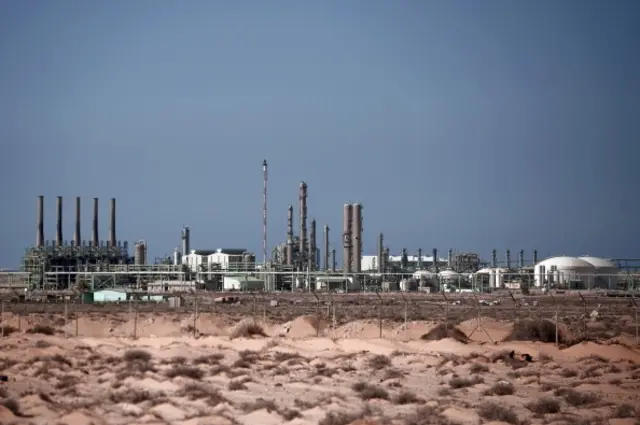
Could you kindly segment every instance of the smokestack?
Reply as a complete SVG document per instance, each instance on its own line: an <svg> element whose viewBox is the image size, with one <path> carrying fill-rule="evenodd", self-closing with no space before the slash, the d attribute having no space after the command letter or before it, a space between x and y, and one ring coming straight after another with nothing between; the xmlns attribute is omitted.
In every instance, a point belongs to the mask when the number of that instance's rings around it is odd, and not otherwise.
<svg viewBox="0 0 640 425"><path fill-rule="evenodd" d="M406 248L402 248L401 261L401 267L404 272L407 269L408 265L408 257L407 250Z"/></svg>
<svg viewBox="0 0 640 425"><path fill-rule="evenodd" d="M423 268L422 250L420 247L417 251L417 269L420 270Z"/></svg>
<svg viewBox="0 0 640 425"><path fill-rule="evenodd" d="M493 249L492 252L492 257L491 268L497 268L497 253L496 249Z"/></svg>
<svg viewBox="0 0 640 425"><path fill-rule="evenodd" d="M306 253L308 241L307 240L307 223L306 225L307 217L307 185L304 181L300 183L299 204L299 218L300 222L299 224L300 228L299 241L299 250L300 260L302 265L307 257L307 253Z"/></svg>
<svg viewBox="0 0 640 425"><path fill-rule="evenodd" d="M188 255L190 252L190 230L188 226L183 226L182 233L182 247L183 255Z"/></svg>
<svg viewBox="0 0 640 425"><path fill-rule="evenodd" d="M385 272L384 251L384 237L383 233L379 233L377 253L378 257L377 263L378 273L382 273L381 274Z"/></svg>
<svg viewBox="0 0 640 425"><path fill-rule="evenodd" d="M117 242L116 239L116 199L111 197L110 202L110 217L109 240L109 246L113 248L116 247Z"/></svg>
<svg viewBox="0 0 640 425"><path fill-rule="evenodd" d="M95 248L99 246L98 217L99 216L98 209L98 198L93 198L93 211L92 234L92 244Z"/></svg>
<svg viewBox="0 0 640 425"><path fill-rule="evenodd" d="M310 224L310 228L309 247L308 260L309 270L315 270L316 266L317 255L316 234L316 220L312 219Z"/></svg>
<svg viewBox="0 0 640 425"><path fill-rule="evenodd" d="M436 273L439 272L439 267L438 250L434 248L432 251L433 261L434 269Z"/></svg>
<svg viewBox="0 0 640 425"><path fill-rule="evenodd" d="M76 246L80 246L81 244L81 199L80 197L76 197L76 217L75 224L74 241L74 245Z"/></svg>
<svg viewBox="0 0 640 425"><path fill-rule="evenodd" d="M57 214L56 237L56 246L59 247L63 245L63 241L62 220L62 197L58 195L57 200Z"/></svg>
<svg viewBox="0 0 640 425"><path fill-rule="evenodd" d="M293 231L293 206L289 204L288 208L287 225L287 237L286 260L286 264L291 266L293 263L293 242L294 238Z"/></svg>
<svg viewBox="0 0 640 425"><path fill-rule="evenodd" d="M452 269L453 267L453 253L452 249L449 249L448 251L447 264L448 268Z"/></svg>
<svg viewBox="0 0 640 425"><path fill-rule="evenodd" d="M324 254L323 252L324 260L323 258L324 264L324 268L326 271L330 270L329 257L330 254L329 249L329 230L330 230L328 225L325 225L323 231L324 241Z"/></svg>
<svg viewBox="0 0 640 425"><path fill-rule="evenodd" d="M44 196L38 196L37 209L37 223L36 246L38 247L44 247Z"/></svg>
<svg viewBox="0 0 640 425"><path fill-rule="evenodd" d="M506 252L506 267L507 269L511 269L511 254L509 249L507 249Z"/></svg>
<svg viewBox="0 0 640 425"><path fill-rule="evenodd" d="M539 251L535 250L533 252L533 261L534 265L538 263L538 252Z"/></svg>
<svg viewBox="0 0 640 425"><path fill-rule="evenodd" d="M344 250L343 252L344 258L343 260L344 264L343 269L345 273L351 273L352 255L352 219L353 209L352 205L347 203L348 204L344 204L343 217L343 246Z"/></svg>
<svg viewBox="0 0 640 425"><path fill-rule="evenodd" d="M362 205L358 203L354 203L352 209L352 272L357 273L361 273L362 249Z"/></svg>
<svg viewBox="0 0 640 425"><path fill-rule="evenodd" d="M524 266L524 250L521 249L519 253L519 268L523 268Z"/></svg>
<svg viewBox="0 0 640 425"><path fill-rule="evenodd" d="M332 265L331 269L334 273L336 270L336 265L337 267L336 260L336 251L334 248L332 251Z"/></svg>

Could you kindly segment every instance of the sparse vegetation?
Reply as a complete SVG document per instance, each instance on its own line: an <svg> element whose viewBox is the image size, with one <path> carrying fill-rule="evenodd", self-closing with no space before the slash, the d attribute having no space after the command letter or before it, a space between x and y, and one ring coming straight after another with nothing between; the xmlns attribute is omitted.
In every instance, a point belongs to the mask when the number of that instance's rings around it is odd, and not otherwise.
<svg viewBox="0 0 640 425"><path fill-rule="evenodd" d="M505 422L511 424L518 425L520 422L516 413L511 409L505 407L496 403L490 402L484 402L478 410L478 414L483 418L489 421L498 421Z"/></svg>
<svg viewBox="0 0 640 425"><path fill-rule="evenodd" d="M613 418L631 418L636 417L636 412L637 414L635 407L629 404L624 404L617 406L613 414Z"/></svg>
<svg viewBox="0 0 640 425"><path fill-rule="evenodd" d="M571 405L576 406L582 406L591 404L596 402L600 400L599 394L591 393L585 393L574 390L570 388L559 388L554 391L554 395L558 396L563 397L566 402Z"/></svg>
<svg viewBox="0 0 640 425"><path fill-rule="evenodd" d="M556 324L550 320L544 319L539 320L525 319L515 323L512 331L506 339L513 341L538 341L552 343L556 343ZM571 341L571 337L568 335L568 331L562 326L558 325L557 329L558 343L566 343Z"/></svg>
<svg viewBox="0 0 640 425"><path fill-rule="evenodd" d="M454 389L466 388L484 382L484 379L479 376L475 375L470 378L460 377L456 377L452 378L449 382L450 387Z"/></svg>
<svg viewBox="0 0 640 425"><path fill-rule="evenodd" d="M450 338L462 343L467 344L469 341L469 339L465 333L457 327L445 323L441 323L427 333L421 336L421 339L426 340L439 340L447 338Z"/></svg>
<svg viewBox="0 0 640 425"><path fill-rule="evenodd" d="M552 414L560 412L561 405L558 400L550 397L544 397L537 400L526 405L525 407L534 413L541 415L548 414Z"/></svg>
<svg viewBox="0 0 640 425"><path fill-rule="evenodd" d="M239 323L229 336L230 339L243 338L250 338L256 336L266 337L267 335L263 328L259 324L254 321L246 321Z"/></svg>
<svg viewBox="0 0 640 425"><path fill-rule="evenodd" d="M485 364L477 363L473 363L470 368L470 372L476 374L484 373L489 372L489 368Z"/></svg>
<svg viewBox="0 0 640 425"><path fill-rule="evenodd" d="M397 404L409 404L418 403L422 402L422 400L418 398L416 394L412 392L408 391L402 391L397 395L393 398L393 402Z"/></svg>
<svg viewBox="0 0 640 425"><path fill-rule="evenodd" d="M501 381L496 383L489 389L485 391L484 395L494 395L498 396L511 395L515 393L515 389L512 384L504 381Z"/></svg>
<svg viewBox="0 0 640 425"><path fill-rule="evenodd" d="M53 335L55 334L55 330L53 327L44 325L36 325L31 328L27 329L26 333L34 334Z"/></svg>
<svg viewBox="0 0 640 425"><path fill-rule="evenodd" d="M180 376L188 378L195 380L200 380L204 377L204 372L200 368L196 367L189 366L183 365L174 365L173 367L165 371L165 376L172 379L176 377Z"/></svg>
<svg viewBox="0 0 640 425"><path fill-rule="evenodd" d="M352 386L352 389L359 394L360 398L364 400L377 399L382 399L386 400L389 399L389 395L387 391L380 387L375 386L364 382L358 382Z"/></svg>
<svg viewBox="0 0 640 425"><path fill-rule="evenodd" d="M391 361L390 358L384 355L377 355L369 359L368 363L369 367L375 370L379 370L391 365Z"/></svg>

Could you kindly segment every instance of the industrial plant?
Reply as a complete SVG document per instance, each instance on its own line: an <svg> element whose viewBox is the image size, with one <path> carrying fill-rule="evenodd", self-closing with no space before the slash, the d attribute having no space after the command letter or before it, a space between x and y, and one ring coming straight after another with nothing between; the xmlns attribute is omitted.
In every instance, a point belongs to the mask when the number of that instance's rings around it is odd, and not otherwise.
<svg viewBox="0 0 640 425"><path fill-rule="evenodd" d="M320 223L322 234L321 246L317 240L318 221L314 218L309 219L308 204L309 188L306 182L300 182L298 187L297 230L294 221L294 204L286 207L286 232L281 240L270 247L267 240L268 220L267 209L268 165L266 159L262 164L264 186L262 212L262 261L258 262L254 253L239 247L197 249L191 248L191 228L183 225L181 236L182 246L175 249L172 257L150 260L147 255L147 243L143 240L133 242L133 253L129 254L129 242L116 239L116 198L110 198L108 212L108 237L106 241L99 239L99 198L93 198L93 215L90 241L82 239L81 212L81 197L75 197L75 228L71 241L65 240L63 232L63 197L56 197L56 239L46 241L44 233L45 201L43 195L37 198L35 245L26 248L20 272L0 272L0 289L17 291L74 294L93 300L108 298L98 293L107 289L117 294L116 299L164 297L168 294L198 291L367 291L471 291L485 292L502 289L541 288L632 290L638 289L640 260L560 256L539 261L537 250L533 250L528 258L524 250L517 251L517 261L513 261L511 251L505 249L503 260L498 261L498 252L494 248L490 261L483 261L477 253L448 249L444 258L436 248L426 252L419 248L410 254L406 248L399 248L393 256L390 246L385 245L384 233L374 232L378 251L373 255L363 254L364 208L361 203L346 203L342 206L343 230L333 236L328 225ZM341 265L337 262L336 253L341 244L342 251Z"/></svg>

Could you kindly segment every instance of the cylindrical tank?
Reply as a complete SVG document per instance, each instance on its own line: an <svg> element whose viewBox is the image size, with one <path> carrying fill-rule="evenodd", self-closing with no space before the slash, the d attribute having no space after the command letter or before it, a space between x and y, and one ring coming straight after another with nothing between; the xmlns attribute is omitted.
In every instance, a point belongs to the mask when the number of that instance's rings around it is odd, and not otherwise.
<svg viewBox="0 0 640 425"><path fill-rule="evenodd" d="M384 251L384 237L383 233L379 233L378 246L378 252L377 267L378 273L383 273L385 272Z"/></svg>
<svg viewBox="0 0 640 425"><path fill-rule="evenodd" d="M523 268L524 266L524 250L521 249L519 253L519 268Z"/></svg>
<svg viewBox="0 0 640 425"><path fill-rule="evenodd" d="M433 266L436 273L439 271L438 251L438 250L434 248L432 251L433 262Z"/></svg>
<svg viewBox="0 0 640 425"><path fill-rule="evenodd" d="M173 264L176 265L180 265L181 263L181 258L179 249L177 247L174 249L173 258Z"/></svg>
<svg viewBox="0 0 640 425"><path fill-rule="evenodd" d="M448 250L447 263L447 267L449 268L453 268L453 250L451 249Z"/></svg>
<svg viewBox="0 0 640 425"><path fill-rule="evenodd" d="M423 259L422 250L420 247L417 251L417 262L416 266L418 270L421 270L423 267Z"/></svg>
<svg viewBox="0 0 640 425"><path fill-rule="evenodd" d="M190 252L190 229L188 226L184 226L182 230L182 251L184 255L188 255Z"/></svg>
<svg viewBox="0 0 640 425"><path fill-rule="evenodd" d="M492 250L492 255L491 268L496 268L497 266L497 250L495 249Z"/></svg>
<svg viewBox="0 0 640 425"><path fill-rule="evenodd" d="M145 243L144 241L140 241L135 244L134 263L136 265L144 265L145 263L146 249Z"/></svg>
<svg viewBox="0 0 640 425"><path fill-rule="evenodd" d="M507 269L511 269L511 253L509 249L507 249L506 252L506 267Z"/></svg>

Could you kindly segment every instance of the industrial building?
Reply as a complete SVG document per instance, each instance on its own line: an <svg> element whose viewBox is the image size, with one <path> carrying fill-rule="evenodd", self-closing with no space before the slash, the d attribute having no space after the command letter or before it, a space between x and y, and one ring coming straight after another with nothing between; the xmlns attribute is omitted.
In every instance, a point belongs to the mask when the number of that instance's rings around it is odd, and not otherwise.
<svg viewBox="0 0 640 425"><path fill-rule="evenodd" d="M255 254L250 253L245 249L237 249L220 248L213 250L192 250L188 255L182 255L181 263L189 268L192 272L211 271L229 271L233 272L240 271L255 271L256 267L255 258Z"/></svg>
<svg viewBox="0 0 640 425"><path fill-rule="evenodd" d="M601 288L606 289L617 289L618 283L617 275L619 271L615 264L609 260L592 257L578 257L560 256L550 258L540 262L534 267L534 282L537 287L559 286L578 289L582 288L587 289Z"/></svg>

